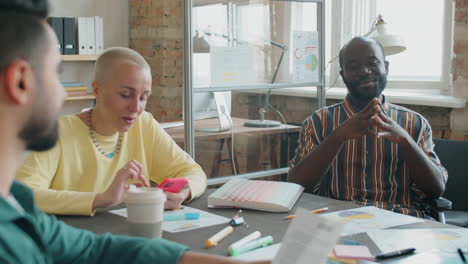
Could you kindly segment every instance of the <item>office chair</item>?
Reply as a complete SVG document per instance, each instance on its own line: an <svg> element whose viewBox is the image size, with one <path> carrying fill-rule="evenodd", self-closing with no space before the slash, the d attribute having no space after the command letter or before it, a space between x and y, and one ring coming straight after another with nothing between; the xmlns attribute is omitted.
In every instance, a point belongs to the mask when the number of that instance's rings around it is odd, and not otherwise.
<svg viewBox="0 0 468 264"><path fill-rule="evenodd" d="M443 198L442 197L429 202L430 209L434 214L434 215L440 222L464 227L468 227L468 196L466 192L468 189L468 141L462 141L442 139L434 139L435 147L435 151L439 158L442 164L448 170L448 180Z"/></svg>

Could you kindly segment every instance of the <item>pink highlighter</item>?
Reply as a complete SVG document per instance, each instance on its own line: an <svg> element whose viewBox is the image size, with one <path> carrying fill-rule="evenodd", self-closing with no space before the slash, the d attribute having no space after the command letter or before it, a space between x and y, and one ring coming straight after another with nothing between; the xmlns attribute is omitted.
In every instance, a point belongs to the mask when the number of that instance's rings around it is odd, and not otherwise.
<svg viewBox="0 0 468 264"><path fill-rule="evenodd" d="M181 190L188 184L188 180L185 178L168 178L166 179L158 185L158 188L162 189L165 192L177 193Z"/></svg>

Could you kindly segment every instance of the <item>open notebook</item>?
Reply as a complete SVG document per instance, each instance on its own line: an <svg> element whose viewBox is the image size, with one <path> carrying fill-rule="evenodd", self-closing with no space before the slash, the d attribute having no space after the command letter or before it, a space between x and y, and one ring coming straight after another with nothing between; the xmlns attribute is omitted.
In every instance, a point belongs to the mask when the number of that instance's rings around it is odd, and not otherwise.
<svg viewBox="0 0 468 264"><path fill-rule="evenodd" d="M289 212L303 191L303 187L294 183L271 181L239 179L231 179L208 197L208 207L233 207L244 208L274 212Z"/></svg>

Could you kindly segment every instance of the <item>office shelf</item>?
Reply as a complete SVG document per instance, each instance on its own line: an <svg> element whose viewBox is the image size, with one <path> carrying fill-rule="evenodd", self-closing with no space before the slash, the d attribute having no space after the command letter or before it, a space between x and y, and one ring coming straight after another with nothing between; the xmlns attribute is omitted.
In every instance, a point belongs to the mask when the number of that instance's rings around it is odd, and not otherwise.
<svg viewBox="0 0 468 264"><path fill-rule="evenodd" d="M92 75L92 71L94 64L97 59L98 55L62 55L63 65L64 69L61 75L61 80L70 82L79 82L83 83L83 86L90 86L91 82ZM92 93L87 95L77 96L69 96L65 98L64 106L62 110L62 114L72 114L80 111L84 108L93 107L95 97Z"/></svg>
<svg viewBox="0 0 468 264"><path fill-rule="evenodd" d="M98 56L96 55L62 55L63 62L64 61L96 61Z"/></svg>
<svg viewBox="0 0 468 264"><path fill-rule="evenodd" d="M95 98L95 96L93 95L87 95L85 96L72 96L66 97L66 101L83 100L94 100Z"/></svg>

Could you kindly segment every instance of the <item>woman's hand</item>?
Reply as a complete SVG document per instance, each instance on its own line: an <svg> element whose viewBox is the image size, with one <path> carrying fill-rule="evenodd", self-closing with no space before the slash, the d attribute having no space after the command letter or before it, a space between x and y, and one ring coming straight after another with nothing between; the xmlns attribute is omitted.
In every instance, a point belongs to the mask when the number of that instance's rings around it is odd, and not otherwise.
<svg viewBox="0 0 468 264"><path fill-rule="evenodd" d="M180 208L183 202L189 200L191 197L191 193L190 189L187 185L177 193L165 192L167 199L165 205L165 209L176 209Z"/></svg>
<svg viewBox="0 0 468 264"><path fill-rule="evenodd" d="M136 160L132 160L127 163L127 165L119 170L116 174L113 182L104 193L97 194L95 199L93 203L93 209L98 208L104 208L116 205L121 203L127 190L129 189L129 185L127 184L127 180L140 180L145 187L149 186L149 182L142 173L143 169L142 165Z"/></svg>

